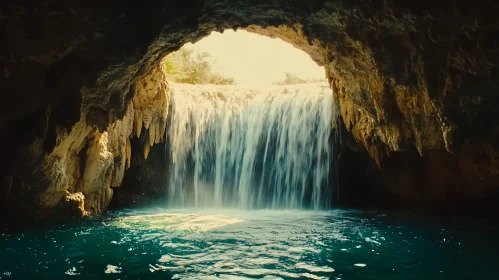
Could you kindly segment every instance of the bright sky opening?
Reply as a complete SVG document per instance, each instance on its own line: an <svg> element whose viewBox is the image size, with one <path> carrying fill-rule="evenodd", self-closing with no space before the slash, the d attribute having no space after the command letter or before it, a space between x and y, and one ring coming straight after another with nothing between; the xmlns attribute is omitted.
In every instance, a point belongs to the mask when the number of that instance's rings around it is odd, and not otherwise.
<svg viewBox="0 0 499 280"><path fill-rule="evenodd" d="M218 71L225 76L233 78L237 84L249 86L260 85L270 85L274 82L284 80L286 71L302 78L325 78L325 72L324 67L320 67L311 59L309 55L290 44L279 39L275 39L241 30L236 32L232 30L226 30L224 33L212 32L211 35L204 38L193 45L189 43L188 47L194 47L195 53L204 52L209 53L216 61L215 66Z"/></svg>

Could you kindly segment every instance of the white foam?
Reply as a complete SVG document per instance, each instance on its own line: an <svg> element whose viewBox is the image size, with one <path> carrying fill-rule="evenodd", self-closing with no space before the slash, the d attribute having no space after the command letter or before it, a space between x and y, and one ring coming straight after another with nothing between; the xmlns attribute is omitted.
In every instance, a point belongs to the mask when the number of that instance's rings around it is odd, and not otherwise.
<svg viewBox="0 0 499 280"><path fill-rule="evenodd" d="M172 95L171 125L168 130L168 136L170 140L172 165L169 174L169 205L184 207L214 207L227 206L239 208L322 208L329 203L331 195L328 182L332 152L332 146L329 141L336 113L331 90L327 84L312 84L254 89L230 86L186 85L171 83Z"/></svg>
<svg viewBox="0 0 499 280"><path fill-rule="evenodd" d="M108 264L104 272L107 274L114 274L121 273L121 269L120 267Z"/></svg>
<svg viewBox="0 0 499 280"><path fill-rule="evenodd" d="M64 273L71 276L79 275L81 273L77 273L76 269L77 268L73 267L69 269Z"/></svg>
<svg viewBox="0 0 499 280"><path fill-rule="evenodd" d="M305 269L311 272L332 272L336 271L332 268L328 267L320 267L311 265L304 263L298 263L296 264L296 268L298 268Z"/></svg>
<svg viewBox="0 0 499 280"><path fill-rule="evenodd" d="M322 277L318 276L308 273L302 273L304 274L300 274L304 277L311 279L318 280L323 279L327 279L326 277Z"/></svg>
<svg viewBox="0 0 499 280"><path fill-rule="evenodd" d="M371 238L368 237L364 239L366 240L364 241L372 243L379 245L381 244L381 243Z"/></svg>

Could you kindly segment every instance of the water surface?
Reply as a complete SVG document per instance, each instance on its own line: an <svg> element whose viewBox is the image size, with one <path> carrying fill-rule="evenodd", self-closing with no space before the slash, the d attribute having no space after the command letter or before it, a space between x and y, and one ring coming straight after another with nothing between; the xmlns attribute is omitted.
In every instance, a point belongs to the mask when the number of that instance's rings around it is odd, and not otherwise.
<svg viewBox="0 0 499 280"><path fill-rule="evenodd" d="M499 279L497 229L489 224L467 223L456 221L445 223L415 217L359 211L335 210L322 212L265 210L253 211L227 210L175 210L154 209L113 212L108 216L57 227L0 234L0 279Z"/></svg>

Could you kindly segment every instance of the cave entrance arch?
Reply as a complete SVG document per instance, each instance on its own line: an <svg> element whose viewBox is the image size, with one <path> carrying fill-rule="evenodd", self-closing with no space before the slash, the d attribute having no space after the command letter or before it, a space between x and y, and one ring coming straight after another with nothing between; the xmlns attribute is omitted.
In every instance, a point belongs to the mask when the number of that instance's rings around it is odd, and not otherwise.
<svg viewBox="0 0 499 280"><path fill-rule="evenodd" d="M243 28L265 35L278 37L307 52L318 63L326 68L328 79L338 98L343 122L363 151L367 151L380 167L384 161L390 164L395 175L388 174L392 192L401 197L420 192L422 185L427 185L438 194L463 190L473 194L469 186L481 186L480 194L497 187L497 160L493 157L483 163L475 161L481 149L495 151L493 130L497 126L497 45L492 36L496 32L495 1L486 0L474 9L469 9L469 2L446 1L437 3L406 1L259 1L195 0L170 3L155 0L146 5L137 1L97 3L92 1L72 8L62 2L15 4L6 2L0 7L2 23L6 22L0 59L3 69L0 86L9 98L2 108L0 127L2 134L20 136L2 138L1 194L6 209L18 212L20 206L48 214L75 210L80 214L82 196L70 195L81 192L85 194L85 207L93 214L104 213L111 197L109 186L120 185L126 144L110 148L98 158L105 168L93 164L90 155L106 146L102 134L121 124L134 97L136 83L156 67L163 57L187 42L194 42L214 31ZM414 178L428 173L428 161L440 166L438 159L455 162L467 162L466 168L454 163L445 176L420 182ZM396 187L399 179L404 182L404 191ZM420 162L414 172L410 161ZM398 178L399 171L405 172L409 176ZM437 152L437 161L429 157ZM457 195L466 196L466 192L457 191ZM474 168L481 165L494 168ZM402 171L398 166L409 166ZM466 170L473 170L470 177Z"/></svg>
<svg viewBox="0 0 499 280"><path fill-rule="evenodd" d="M116 198L121 204L127 204L126 197L136 200L155 199L170 207L217 207L224 206L250 208L302 208L323 209L331 206L333 191L332 173L334 168L333 147L337 114L336 105L323 68L318 66L309 56L288 43L249 32L228 30L221 34L216 32L195 44L189 44L162 60L166 73L163 78L168 79L168 109L162 110L148 107L144 104L164 105L164 99L151 98L147 101L147 86L140 85L132 103L135 111L134 129L131 149L134 153L131 170L125 177L124 185L114 189ZM153 114L168 112L168 119ZM157 94L163 94L160 86ZM143 83L149 83L150 79L145 79ZM199 84L192 87L186 84Z"/></svg>

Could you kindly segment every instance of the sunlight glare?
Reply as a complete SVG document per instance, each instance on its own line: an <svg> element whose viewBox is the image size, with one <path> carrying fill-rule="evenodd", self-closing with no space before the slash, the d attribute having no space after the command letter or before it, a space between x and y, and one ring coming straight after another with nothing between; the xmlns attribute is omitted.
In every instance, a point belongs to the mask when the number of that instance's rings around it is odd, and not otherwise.
<svg viewBox="0 0 499 280"><path fill-rule="evenodd" d="M237 84L245 86L266 85L270 85L275 82L285 79L285 73L288 72L303 78L325 78L325 72L324 67L320 67L312 60L308 54L279 39L275 39L241 30L236 32L232 30L226 30L222 33L214 32L193 45L189 43L185 46L193 48L195 53L208 52L216 61L215 65L218 71L228 77L232 77Z"/></svg>
<svg viewBox="0 0 499 280"><path fill-rule="evenodd" d="M154 230L164 230L174 232L178 231L197 232L203 232L238 223L245 221L243 220L221 214L210 215L175 213L159 213L157 214L143 214L121 217L115 225L122 228L137 228Z"/></svg>

